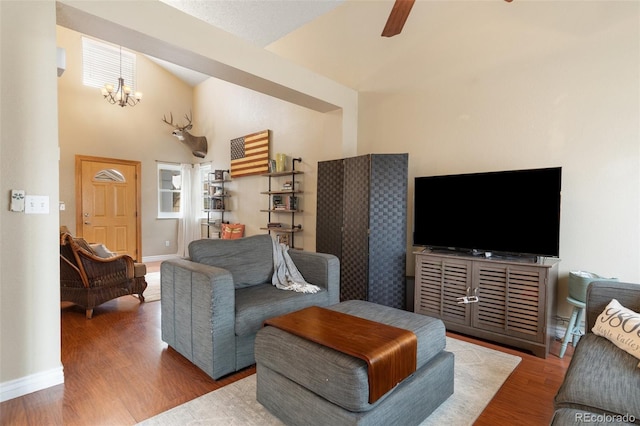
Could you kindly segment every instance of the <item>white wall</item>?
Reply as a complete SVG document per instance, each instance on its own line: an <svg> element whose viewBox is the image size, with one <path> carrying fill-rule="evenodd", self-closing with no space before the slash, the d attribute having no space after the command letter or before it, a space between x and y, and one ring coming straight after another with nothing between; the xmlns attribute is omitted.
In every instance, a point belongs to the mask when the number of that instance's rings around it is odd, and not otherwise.
<svg viewBox="0 0 640 426"><path fill-rule="evenodd" d="M63 382L60 345L58 230L58 142L56 77L55 2L11 2L1 1L0 6L0 42L2 59L0 67L0 103L1 125L0 166L1 197L0 218L0 378L0 400L4 400ZM10 189L24 189L28 195L41 195L49 198L50 213L34 215L9 211Z"/></svg>
<svg viewBox="0 0 640 426"><path fill-rule="evenodd" d="M409 152L410 197L413 193L413 177L418 176L556 166L563 166L562 209L560 255L559 313L568 316L569 308L565 303L567 274L571 270L581 269L634 282L640 282L640 116L640 26L638 20L638 4L629 4L616 10L614 24L605 31L572 35L571 43L555 43L551 36L547 50L472 75L440 73L430 82L427 71L425 81L415 82L416 89L388 94L378 90L362 91L360 99L359 152ZM432 57L416 57L416 69L426 69ZM477 47L486 55L492 55L492 47L479 38ZM546 28L538 28L533 37L547 37ZM457 65L459 71L465 68L465 57L459 57ZM414 263L410 256L407 273L412 274ZM409 206L410 224L412 220L412 199ZM411 228L407 234L411 242Z"/></svg>

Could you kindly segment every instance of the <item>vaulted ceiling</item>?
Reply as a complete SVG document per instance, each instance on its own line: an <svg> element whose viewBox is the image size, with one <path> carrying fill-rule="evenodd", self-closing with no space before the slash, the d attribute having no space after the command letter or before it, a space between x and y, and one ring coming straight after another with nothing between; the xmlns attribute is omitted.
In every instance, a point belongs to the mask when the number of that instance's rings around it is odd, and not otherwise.
<svg viewBox="0 0 640 426"><path fill-rule="evenodd" d="M165 3L252 43L260 47L264 47L287 34L342 4L345 0L309 0L305 1L279 0L167 0L160 0Z"/></svg>
<svg viewBox="0 0 640 426"><path fill-rule="evenodd" d="M312 0L302 1L280 0L162 0L168 4L296 63L360 91L396 91L424 89L437 84L443 78L472 79L487 73L495 74L498 79L501 72L530 66L542 55L562 54L563 50L597 32L609 30L617 20L626 18L618 9L623 2L601 2L515 0L510 3L502 0L468 1L444 0L417 0L400 35L389 38L381 37L382 30L395 0Z"/></svg>

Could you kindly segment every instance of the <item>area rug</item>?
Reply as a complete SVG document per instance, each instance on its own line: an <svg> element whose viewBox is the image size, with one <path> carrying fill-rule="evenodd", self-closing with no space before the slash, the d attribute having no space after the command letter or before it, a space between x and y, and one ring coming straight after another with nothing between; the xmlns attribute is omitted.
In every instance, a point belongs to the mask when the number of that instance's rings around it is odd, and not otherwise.
<svg viewBox="0 0 640 426"><path fill-rule="evenodd" d="M145 302L149 302L158 301L161 299L160 282L160 271L156 272L150 272L145 275L145 279L147 283L147 287L143 294L145 298Z"/></svg>
<svg viewBox="0 0 640 426"><path fill-rule="evenodd" d="M423 422L421 426L450 425L461 426L472 425L505 381L520 362L521 358L459 340L447 337L447 350L455 354L455 365L454 394ZM139 423L144 426L203 425L215 425L278 426L283 424L256 401L256 375L252 375Z"/></svg>

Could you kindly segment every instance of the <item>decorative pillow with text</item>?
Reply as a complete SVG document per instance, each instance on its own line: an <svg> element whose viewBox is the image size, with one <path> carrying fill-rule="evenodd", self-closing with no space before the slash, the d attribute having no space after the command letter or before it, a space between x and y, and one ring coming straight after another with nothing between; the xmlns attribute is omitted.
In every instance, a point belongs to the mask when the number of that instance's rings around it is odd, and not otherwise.
<svg viewBox="0 0 640 426"><path fill-rule="evenodd" d="M623 350L639 359L640 359L640 314L622 306L616 299L612 299L605 309L598 317L592 330L593 333L606 338L618 347ZM637 367L640 368L640 362Z"/></svg>

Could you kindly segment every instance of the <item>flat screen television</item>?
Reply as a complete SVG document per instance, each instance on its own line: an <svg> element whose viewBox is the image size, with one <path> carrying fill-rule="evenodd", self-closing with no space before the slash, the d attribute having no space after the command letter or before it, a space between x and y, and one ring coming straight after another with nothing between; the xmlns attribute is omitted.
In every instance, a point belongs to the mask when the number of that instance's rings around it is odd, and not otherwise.
<svg viewBox="0 0 640 426"><path fill-rule="evenodd" d="M414 221L413 240L414 246L423 246L435 249L445 249L497 255L540 256L559 257L559 246L561 191L561 167L423 177L415 177L414 196Z"/></svg>

